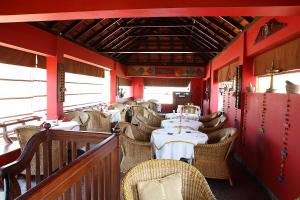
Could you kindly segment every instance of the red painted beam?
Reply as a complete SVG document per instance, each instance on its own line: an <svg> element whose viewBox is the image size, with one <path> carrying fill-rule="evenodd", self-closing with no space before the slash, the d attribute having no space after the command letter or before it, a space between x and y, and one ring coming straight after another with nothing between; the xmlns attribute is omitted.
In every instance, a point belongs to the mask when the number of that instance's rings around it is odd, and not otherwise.
<svg viewBox="0 0 300 200"><path fill-rule="evenodd" d="M287 16L300 15L300 4L298 0L291 0L287 1L277 0L267 0L263 1L259 0L246 1L236 0L229 0L225 1L221 0L185 0L187 1L179 0L168 1L154 0L150 1L130 0L112 0L107 3L96 0L76 0L78 1L67 0L63 1L59 0L46 1L34 0L26 1L26 3L22 0L13 0L11 1L6 1L1 3L0 12L0 22L15 22L38 21L60 20L81 19L110 18L116 18L120 17L124 18L131 17L149 17L184 16L221 16L236 16L240 15L247 16Z"/></svg>

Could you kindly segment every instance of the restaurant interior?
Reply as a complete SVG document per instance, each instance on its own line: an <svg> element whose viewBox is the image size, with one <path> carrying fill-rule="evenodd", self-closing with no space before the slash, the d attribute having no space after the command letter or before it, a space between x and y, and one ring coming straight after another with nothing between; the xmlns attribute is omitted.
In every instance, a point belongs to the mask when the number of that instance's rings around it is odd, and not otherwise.
<svg viewBox="0 0 300 200"><path fill-rule="evenodd" d="M189 0L158 1L114 0L107 2L93 0L59 1L12 0L1 3L0 12L0 199L52 199L67 200L71 199L128 200L235 200L264 199L300 200L300 164L299 160L300 150L298 146L300 125L300 4L299 0L246 1L226 0L205 1Z"/></svg>

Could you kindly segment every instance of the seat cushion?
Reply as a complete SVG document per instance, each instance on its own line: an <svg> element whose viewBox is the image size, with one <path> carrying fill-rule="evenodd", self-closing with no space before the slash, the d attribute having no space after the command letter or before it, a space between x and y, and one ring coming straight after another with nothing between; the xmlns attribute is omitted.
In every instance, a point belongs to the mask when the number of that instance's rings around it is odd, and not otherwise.
<svg viewBox="0 0 300 200"><path fill-rule="evenodd" d="M177 173L170 175L160 179L138 182L137 186L139 196L139 200L183 200L182 193L181 194L182 186L182 178L180 173Z"/></svg>

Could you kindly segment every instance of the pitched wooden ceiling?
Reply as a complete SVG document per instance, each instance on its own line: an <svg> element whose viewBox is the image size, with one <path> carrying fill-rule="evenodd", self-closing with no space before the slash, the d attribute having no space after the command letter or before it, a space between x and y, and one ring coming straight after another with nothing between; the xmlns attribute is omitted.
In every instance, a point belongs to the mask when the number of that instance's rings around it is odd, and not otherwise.
<svg viewBox="0 0 300 200"><path fill-rule="evenodd" d="M255 19L249 16L229 17L218 16L214 17L176 17L154 18L121 18L113 19L109 18L101 19L81 20L59 21L35 22L30 24L55 34L59 35L78 44L101 54L103 54L126 65L164 65L193 66L206 65L217 53L222 51L224 47L236 38L239 33L246 29L249 24Z"/></svg>

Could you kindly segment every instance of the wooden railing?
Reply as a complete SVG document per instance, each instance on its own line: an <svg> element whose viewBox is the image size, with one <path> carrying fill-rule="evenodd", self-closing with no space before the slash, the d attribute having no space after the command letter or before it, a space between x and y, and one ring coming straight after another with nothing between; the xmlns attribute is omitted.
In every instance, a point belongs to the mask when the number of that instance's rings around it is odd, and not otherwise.
<svg viewBox="0 0 300 200"><path fill-rule="evenodd" d="M20 124L25 125L26 123L26 122L38 120L38 121L43 117L35 116L31 116L27 117L18 119L11 120L0 123L0 128L4 129L3 130L3 138L6 143L12 143L12 142L8 135L9 133L9 131L7 129L8 126L12 126L18 124Z"/></svg>
<svg viewBox="0 0 300 200"><path fill-rule="evenodd" d="M28 142L18 160L0 169L1 174L4 179L5 186L4 189L6 200L15 198L20 199L88 199L115 200L120 199L120 167L119 163L120 143L119 138L120 130L117 126L114 133L79 132L69 131L51 130L48 124L47 130L35 134ZM26 177L26 190L28 191L21 195L21 189L15 176L25 171ZM77 157L78 149L85 149L85 153ZM56 159L54 158L58 158L58 169L52 168ZM35 163L34 169L35 173L33 178L31 166L33 166L31 162ZM32 187L34 180L37 185Z"/></svg>

